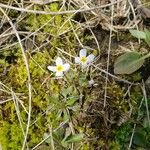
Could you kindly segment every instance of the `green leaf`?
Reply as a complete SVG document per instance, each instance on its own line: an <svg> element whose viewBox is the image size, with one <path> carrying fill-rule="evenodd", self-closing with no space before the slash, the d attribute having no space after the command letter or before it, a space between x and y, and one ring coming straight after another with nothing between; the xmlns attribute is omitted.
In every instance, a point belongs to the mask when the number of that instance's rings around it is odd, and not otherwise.
<svg viewBox="0 0 150 150"><path fill-rule="evenodd" d="M146 39L146 33L142 31L134 30L130 30L130 32L132 35L133 36L139 39Z"/></svg>
<svg viewBox="0 0 150 150"><path fill-rule="evenodd" d="M71 137L71 129L68 127L67 129L66 127L65 136L61 142L61 144L65 147L67 147L68 143L67 144L66 140L70 135Z"/></svg>
<svg viewBox="0 0 150 150"><path fill-rule="evenodd" d="M70 86L67 88L63 88L62 91L62 95L65 97L70 94L72 93L73 89L73 88L74 87Z"/></svg>
<svg viewBox="0 0 150 150"><path fill-rule="evenodd" d="M136 52L128 52L124 54L117 58L117 59L114 65L114 73L117 74L130 74L136 71L137 70L143 65L144 61L141 56L140 53Z"/></svg>
<svg viewBox="0 0 150 150"><path fill-rule="evenodd" d="M81 74L79 78L79 82L80 86L85 87L88 85L88 82L85 74Z"/></svg>
<svg viewBox="0 0 150 150"><path fill-rule="evenodd" d="M146 147L147 143L147 140L145 136L144 132L136 132L134 135L133 142L134 144L142 147Z"/></svg>
<svg viewBox="0 0 150 150"><path fill-rule="evenodd" d="M82 140L84 135L82 134L76 134L74 135L68 136L66 140L65 141L65 142L70 143L74 142L78 142Z"/></svg>
<svg viewBox="0 0 150 150"><path fill-rule="evenodd" d="M63 113L63 121L65 122L69 121L69 117L68 113L64 110Z"/></svg>
<svg viewBox="0 0 150 150"><path fill-rule="evenodd" d="M71 106L79 99L75 98L71 98L67 100L67 106Z"/></svg>
<svg viewBox="0 0 150 150"><path fill-rule="evenodd" d="M142 124L144 128L148 128L149 126L149 122L146 116L144 119L143 117L143 124Z"/></svg>
<svg viewBox="0 0 150 150"><path fill-rule="evenodd" d="M150 46L150 31L147 30L145 31L146 35L146 40L145 38L146 43Z"/></svg>

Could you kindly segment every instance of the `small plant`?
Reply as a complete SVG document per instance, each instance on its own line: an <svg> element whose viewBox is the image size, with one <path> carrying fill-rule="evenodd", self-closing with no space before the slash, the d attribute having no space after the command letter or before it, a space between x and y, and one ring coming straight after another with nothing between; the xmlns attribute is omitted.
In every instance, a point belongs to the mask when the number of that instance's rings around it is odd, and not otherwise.
<svg viewBox="0 0 150 150"><path fill-rule="evenodd" d="M137 52L128 52L124 54L117 58L116 62L115 60L114 69L114 73L117 74L131 74L139 69L144 63L145 59L150 57L150 53L146 54L148 55L142 56L141 53ZM150 46L150 32L146 30L145 32L141 31L134 30L130 30L130 33L135 37L139 39L144 39L146 43Z"/></svg>

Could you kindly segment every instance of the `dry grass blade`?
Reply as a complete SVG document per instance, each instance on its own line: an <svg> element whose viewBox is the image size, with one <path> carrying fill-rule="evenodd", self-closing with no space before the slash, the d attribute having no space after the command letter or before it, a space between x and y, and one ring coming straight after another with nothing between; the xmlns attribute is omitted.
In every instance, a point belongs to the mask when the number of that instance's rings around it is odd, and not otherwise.
<svg viewBox="0 0 150 150"><path fill-rule="evenodd" d="M15 94L12 90L12 96L15 107L17 115L20 125L24 138L25 140L25 135L26 137L25 132L23 126L22 118L21 118L20 114L19 105ZM28 145L27 146L28 148Z"/></svg>
<svg viewBox="0 0 150 150"><path fill-rule="evenodd" d="M83 12L91 11L97 9L99 9L111 6L118 3L119 2L118 1L115 1L115 2L108 4L92 8L79 10L72 10L66 11L56 12L52 12L40 11L30 10L22 8L15 7L7 5L0 3L0 7L2 8L6 8L19 11L24 12L32 13L37 14L43 14L48 15L49 14L53 15L66 14L70 14L74 13ZM119 3L121 1L123 0L120 0Z"/></svg>
<svg viewBox="0 0 150 150"><path fill-rule="evenodd" d="M107 71L106 69L107 73L109 71L110 59L111 48L112 38L112 28L110 28L109 42L108 50L107 63ZM108 82L108 74L106 74L105 88L104 97L104 109L106 107L107 93L107 88L108 84L107 86ZM112 5L111 9L112 13L111 11L111 26L113 26L113 18L114 12L114 8Z"/></svg>

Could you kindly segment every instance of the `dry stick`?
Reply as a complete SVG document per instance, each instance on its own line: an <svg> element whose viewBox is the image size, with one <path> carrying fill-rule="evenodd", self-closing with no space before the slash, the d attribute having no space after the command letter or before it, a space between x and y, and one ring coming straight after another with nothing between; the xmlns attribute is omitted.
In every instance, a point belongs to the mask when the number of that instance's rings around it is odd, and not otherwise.
<svg viewBox="0 0 150 150"><path fill-rule="evenodd" d="M3 17L1 21L0 29L1 28L2 28L5 22L5 17ZM7 14L11 11L7 9L5 10ZM9 0L8 3L9 6L12 2ZM7 10L8 10L8 11L7 12Z"/></svg>
<svg viewBox="0 0 150 150"><path fill-rule="evenodd" d="M79 10L71 10L58 12L54 12L50 11L51 12L42 11L30 10L22 8L15 7L7 5L0 3L0 7L5 8L6 8L19 11L24 12L32 13L37 14L43 14L48 15L49 14L53 15L66 14L76 13L83 12L91 11L97 9L99 9L111 6L118 3L119 2L123 1L121 0L117 1L115 1L115 2L104 5L91 8Z"/></svg>
<svg viewBox="0 0 150 150"><path fill-rule="evenodd" d="M5 93L11 94L11 89L4 84L0 81L0 86L3 86L4 89L1 89L0 87L0 91L7 92ZM23 94L21 93L15 93L15 95L21 96ZM6 89L7 89L7 90L6 91Z"/></svg>
<svg viewBox="0 0 150 150"><path fill-rule="evenodd" d="M55 150L54 139L53 138L53 134L52 125L50 125L49 128L50 132L49 130L50 134L51 138L50 137L51 145L51 149L54 150Z"/></svg>
<svg viewBox="0 0 150 150"><path fill-rule="evenodd" d="M61 30L64 25L71 20L71 19L76 13L75 11L74 13L70 15L67 19L66 21L65 19L65 21L61 26L58 31ZM82 10L84 6L81 6L79 10L78 8L78 11Z"/></svg>
<svg viewBox="0 0 150 150"><path fill-rule="evenodd" d="M132 3L131 0L128 0L129 6L130 4L131 10L132 12L134 17L134 21L136 21L136 16L134 8ZM138 31L138 26L136 22L135 23L135 24L137 28Z"/></svg>
<svg viewBox="0 0 150 150"><path fill-rule="evenodd" d="M2 82L0 82L0 86L2 85L3 86L3 88L6 88L7 90L0 88L0 91L5 92L5 93L10 94L12 95L12 89L8 88L6 85L3 84ZM28 113L25 107L23 104L23 102L17 98L17 94L19 96L23 95L20 93L20 94L19 93L15 93L14 91L13 92L15 94L15 97L17 101L19 102L21 106L23 107L24 110L25 110L25 112L28 114ZM13 99L8 99L0 102L0 104L2 104L8 102L8 101L12 101ZM8 90L8 91L7 90Z"/></svg>
<svg viewBox="0 0 150 150"><path fill-rule="evenodd" d="M33 52L34 52L38 49L39 50L43 47L47 45L50 41L48 40L47 42L43 44L39 47L34 50ZM42 28L48 24L55 16L53 16L48 22L43 25L36 31L35 32L35 33L39 31L38 30L42 29ZM62 6L59 10L60 12L61 8L63 8ZM69 31L64 31L67 32ZM31 36L30 34L29 37ZM24 39L23 38L23 40L24 40Z"/></svg>
<svg viewBox="0 0 150 150"><path fill-rule="evenodd" d="M81 47L84 47L77 34L73 26L71 21L69 21L69 23L71 26L73 32L75 36Z"/></svg>
<svg viewBox="0 0 150 150"><path fill-rule="evenodd" d="M28 79L28 84L29 100L29 107L28 114L29 112L28 116L28 120L26 128L25 137L22 148L22 150L26 149L25 148L25 146L27 139L29 129L31 116L31 109L33 108L31 108L32 92L31 79L30 74L29 67L26 55L23 47L21 41L20 37L15 27L10 19L1 7L0 9L1 11L7 19L10 24L12 27L12 28L16 34L16 36L20 45L20 46L23 56L24 61L26 68Z"/></svg>
<svg viewBox="0 0 150 150"><path fill-rule="evenodd" d="M16 24L23 20L25 16L24 16L21 18L22 13L18 18L20 18L20 20L18 19L16 20L19 20L14 23ZM10 31L11 27L9 28L0 35L3 35L6 31L6 33ZM25 8L29 8L32 7L32 4L28 6Z"/></svg>
<svg viewBox="0 0 150 150"><path fill-rule="evenodd" d="M93 9L95 9L107 7L117 3L118 2L109 4L101 6L100 6L97 8L94 7ZM73 10L73 13L75 13L83 11L90 11L90 8L89 10L85 9L81 10ZM29 35L25 38L20 41L24 41L27 37L28 38L34 34L35 33L37 32L35 32ZM20 12L22 8L21 9L16 7L10 6L7 7L10 9L16 8L19 9ZM10 46L8 46L4 48L8 48L17 44L19 43L17 41L17 43L9 45ZM8 5L0 4L0 7L3 6L6 8L7 6ZM51 12L55 14L60 13L60 15L62 11L60 12ZM38 31L48 23L44 24L41 28L38 28L40 29L36 31ZM28 10L28 9L24 9L24 12L28 12ZM33 10L29 10L30 11L33 13L35 12ZM120 2L123 0L118 1ZM4 49L3 47L1 50Z"/></svg>
<svg viewBox="0 0 150 150"><path fill-rule="evenodd" d="M38 32L39 31L51 21L51 19L43 25L35 31L31 33L31 34L26 36L25 38L21 39L21 42L27 39L28 38L37 33L37 34L40 34L36 32ZM10 45L0 49L1 50L9 48L18 44L20 42L15 42L17 43L14 43Z"/></svg>
<svg viewBox="0 0 150 150"><path fill-rule="evenodd" d="M88 26L88 28L90 31L94 39L99 51L99 55L100 53L100 46L96 36L95 35L90 26ZM87 19L86 16L84 16L86 20L87 23Z"/></svg>
<svg viewBox="0 0 150 150"><path fill-rule="evenodd" d="M15 106L16 111L19 123L24 137L25 139L25 132L23 128L22 121L22 117L21 119L19 107L16 96L12 89L11 89L13 101Z"/></svg>
<svg viewBox="0 0 150 150"><path fill-rule="evenodd" d="M77 13L75 11L71 16L70 15L68 19L67 17L67 20L63 23L59 29L60 31L64 25L65 25L68 21L71 26L73 32L75 36L81 47L83 47L83 45L77 35L74 29L71 21L70 21L72 17ZM78 10L78 11L82 10L82 8L83 6Z"/></svg>
<svg viewBox="0 0 150 150"><path fill-rule="evenodd" d="M1 85L11 93L11 89L5 85L5 84L0 81L0 87Z"/></svg>
<svg viewBox="0 0 150 150"><path fill-rule="evenodd" d="M86 7L86 9L89 9L88 3L90 3L90 0L87 4L87 2L85 2L85 0L82 1L84 7ZM97 14L96 13L92 11L91 13L96 16ZM79 6L80 6L80 5L79 4Z"/></svg>
<svg viewBox="0 0 150 150"><path fill-rule="evenodd" d="M30 126L34 125L37 121L47 113L52 109L54 109L52 108L56 105L54 105L52 106L45 111L46 112L41 113L41 114L36 120L35 119L31 125L30 123Z"/></svg>
<svg viewBox="0 0 150 150"><path fill-rule="evenodd" d="M57 47L56 48L56 49L69 56L73 58L74 58L76 57L68 53L64 50Z"/></svg>
<svg viewBox="0 0 150 150"><path fill-rule="evenodd" d="M73 15L77 13L78 12L82 11L81 7L79 10L73 12L75 13ZM29 9L25 9L23 10L27 10ZM9 6L12 7L14 6ZM1 3L0 5L1 7ZM104 4L103 6L105 6ZM17 8L16 6L15 8ZM2 3L2 5L3 5L3 4ZM107 6L107 5L106 4L106 6ZM57 11L57 13L58 13L58 12ZM60 13L61 13L61 12L60 11Z"/></svg>
<svg viewBox="0 0 150 150"><path fill-rule="evenodd" d="M113 20L114 8L112 5L111 9L112 7L111 14L111 26L110 30L109 43L108 50L108 54L107 59L108 57L107 62L107 73L109 69L110 58L111 46L112 30L113 22ZM108 74L106 74L105 88L104 95L104 109L106 107L107 93L108 77Z"/></svg>
<svg viewBox="0 0 150 150"><path fill-rule="evenodd" d="M6 99L8 100L4 100L0 101L0 104L4 104L4 103L12 101L12 99Z"/></svg>
<svg viewBox="0 0 150 150"><path fill-rule="evenodd" d="M131 10L132 12L134 17L135 25L138 31L138 26L136 22L136 16L133 5L131 1L132 0L128 0L129 6L130 4ZM138 39L138 40L140 44L140 39Z"/></svg>
<svg viewBox="0 0 150 150"><path fill-rule="evenodd" d="M51 137L51 134L49 135L40 142L34 147L30 150L36 150L36 148L42 144L44 142Z"/></svg>
<svg viewBox="0 0 150 150"><path fill-rule="evenodd" d="M119 80L117 81L121 81L127 84L132 85L133 85L133 83L121 78L114 75L100 68L93 64L92 65L93 67L102 72L113 78ZM135 83L134 85L136 85Z"/></svg>
<svg viewBox="0 0 150 150"><path fill-rule="evenodd" d="M132 149L131 148L134 135L136 127L136 125L135 123L132 131L132 134L130 140L129 147L128 145L128 150Z"/></svg>
<svg viewBox="0 0 150 150"><path fill-rule="evenodd" d="M40 35L40 34L44 35L48 35L50 33L37 33L25 31L18 31L18 34L28 34L26 35L30 34L34 34L33 33L36 35ZM1 34L0 37L1 38L2 38L13 35L16 33L14 32L11 31L11 32L5 34Z"/></svg>

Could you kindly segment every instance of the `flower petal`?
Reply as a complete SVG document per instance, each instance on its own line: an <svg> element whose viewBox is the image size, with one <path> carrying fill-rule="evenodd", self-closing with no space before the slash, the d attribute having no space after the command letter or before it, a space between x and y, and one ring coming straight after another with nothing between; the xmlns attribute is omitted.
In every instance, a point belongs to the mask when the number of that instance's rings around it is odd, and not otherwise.
<svg viewBox="0 0 150 150"><path fill-rule="evenodd" d="M60 77L63 76L63 72L56 72L56 76Z"/></svg>
<svg viewBox="0 0 150 150"><path fill-rule="evenodd" d="M57 57L56 61L56 65L62 65L63 63L62 59L59 57Z"/></svg>
<svg viewBox="0 0 150 150"><path fill-rule="evenodd" d="M70 64L66 63L62 66L64 67L64 71L68 71L70 67Z"/></svg>
<svg viewBox="0 0 150 150"><path fill-rule="evenodd" d="M80 57L75 57L75 63L80 63Z"/></svg>
<svg viewBox="0 0 150 150"><path fill-rule="evenodd" d="M86 57L87 51L86 49L81 49L79 55L81 57Z"/></svg>
<svg viewBox="0 0 150 150"><path fill-rule="evenodd" d="M90 63L94 60L95 56L92 54L90 54L87 58L87 62Z"/></svg>
<svg viewBox="0 0 150 150"><path fill-rule="evenodd" d="M56 67L54 66L49 66L47 67L48 69L49 70L53 72L56 72Z"/></svg>

